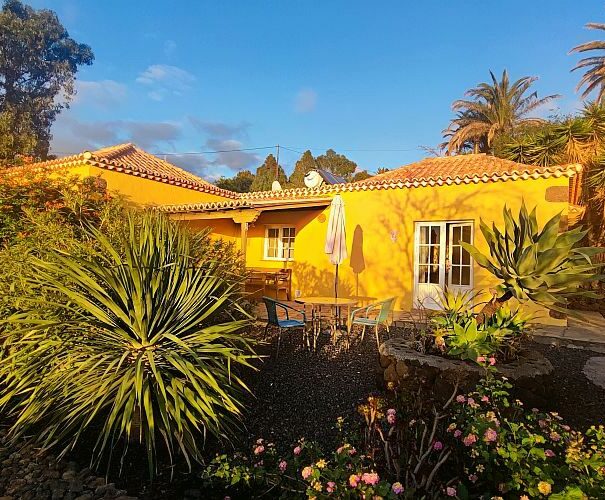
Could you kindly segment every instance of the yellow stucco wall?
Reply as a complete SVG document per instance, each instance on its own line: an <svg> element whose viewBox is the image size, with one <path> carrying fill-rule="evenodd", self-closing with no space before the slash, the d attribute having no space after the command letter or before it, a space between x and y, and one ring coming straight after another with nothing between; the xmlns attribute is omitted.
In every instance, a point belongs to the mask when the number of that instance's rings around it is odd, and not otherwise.
<svg viewBox="0 0 605 500"><path fill-rule="evenodd" d="M343 296L359 296L380 299L397 296L396 310L411 310L413 301L414 249L414 228L417 221L472 221L474 225L475 243L483 252L488 253L487 246L479 230L479 218L502 225L502 209L505 203L516 213L524 199L528 207L537 206L540 225L560 211L567 212L567 201L551 202L546 200L545 195L548 187L567 188L568 178L558 178L486 183L342 193L346 212L347 244L349 257L340 267L340 279L339 294ZM247 266L252 267L293 268L293 294L297 289L301 295L331 295L333 291L334 269L324 252L324 244L330 207L323 209L291 210L264 212L249 229L247 245ZM295 257L293 262L280 262L263 259L265 227L273 224L285 224L296 226ZM241 227L229 220L192 221L193 227L214 227L216 236L238 241ZM497 283L487 271L474 265L474 281L476 289L488 290ZM557 322L542 311L537 311L541 322Z"/></svg>
<svg viewBox="0 0 605 500"><path fill-rule="evenodd" d="M140 205L156 205L177 204L218 201L227 199L219 195L201 192L152 180L114 171L107 170L96 167L88 167L89 171L88 175L100 177L107 181L109 190L118 192L125 197L127 201Z"/></svg>

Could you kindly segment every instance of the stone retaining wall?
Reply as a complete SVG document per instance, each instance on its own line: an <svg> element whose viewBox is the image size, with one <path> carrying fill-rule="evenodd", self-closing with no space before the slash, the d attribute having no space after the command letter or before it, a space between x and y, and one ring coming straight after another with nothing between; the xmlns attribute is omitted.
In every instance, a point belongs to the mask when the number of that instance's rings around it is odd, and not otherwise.
<svg viewBox="0 0 605 500"><path fill-rule="evenodd" d="M457 380L461 391L468 391L473 389L479 379L484 376L485 370L475 363L447 358L435 355L421 353L412 348L409 342L401 338L389 340L380 345L380 369L384 383L393 382L405 389L416 390L420 387L430 390L437 399L445 401L452 394ZM529 406L543 406L547 400L550 386L548 382L553 371L553 366L544 356L536 351L529 350L522 352L518 360L498 367L499 372L514 385L514 395Z"/></svg>

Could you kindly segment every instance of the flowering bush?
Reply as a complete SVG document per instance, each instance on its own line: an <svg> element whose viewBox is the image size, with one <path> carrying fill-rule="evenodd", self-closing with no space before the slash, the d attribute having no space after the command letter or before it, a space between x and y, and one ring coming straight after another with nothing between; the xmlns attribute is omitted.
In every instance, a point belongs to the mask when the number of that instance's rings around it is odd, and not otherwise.
<svg viewBox="0 0 605 500"><path fill-rule="evenodd" d="M573 430L562 422L557 413L543 413L535 409L527 412L519 400L511 401L508 392L511 386L507 381L488 376L485 380L481 381L473 393L458 396L453 407L453 419L448 428L448 433L460 452L463 468L465 489L495 495L511 494L515 492L523 497L551 496L551 498L605 498L605 428L593 426L584 434Z"/></svg>
<svg viewBox="0 0 605 500"><path fill-rule="evenodd" d="M228 494L257 492L264 495L276 489L289 497L324 499L328 498L398 498L406 491L401 484L396 482L392 484L382 479L376 471L376 466L370 457L359 452L352 444L345 442L335 450L326 453L315 443L301 439L285 454L278 453L274 443L268 443L259 438L254 444L249 454L235 454L232 458L225 454L217 456L204 471L203 475L207 488L223 488Z"/></svg>

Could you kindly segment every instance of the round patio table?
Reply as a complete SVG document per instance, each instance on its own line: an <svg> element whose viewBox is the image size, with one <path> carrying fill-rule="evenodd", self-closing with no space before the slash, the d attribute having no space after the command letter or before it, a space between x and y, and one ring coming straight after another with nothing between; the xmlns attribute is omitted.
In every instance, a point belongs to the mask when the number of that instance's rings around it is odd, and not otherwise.
<svg viewBox="0 0 605 500"><path fill-rule="evenodd" d="M358 298L326 296L310 296L296 298L296 302L311 306L311 318L313 334L313 350L316 350L317 340L321 331L321 306L330 307L331 314L328 320L330 328L332 341L334 344L336 337L336 333L341 324L341 308L347 307L347 318L349 317L350 309L359 302Z"/></svg>

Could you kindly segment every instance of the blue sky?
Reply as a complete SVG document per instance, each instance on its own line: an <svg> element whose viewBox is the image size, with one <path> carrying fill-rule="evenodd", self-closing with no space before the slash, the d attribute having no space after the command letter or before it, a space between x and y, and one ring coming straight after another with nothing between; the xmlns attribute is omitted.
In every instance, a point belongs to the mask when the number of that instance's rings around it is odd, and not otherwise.
<svg viewBox="0 0 605 500"><path fill-rule="evenodd" d="M184 156L185 152L262 147L279 144L298 151L311 148L316 155L331 147L356 161L363 169L392 168L420 159L427 154L419 146L436 146L451 116L451 103L469 88L489 78L488 71L508 69L512 79L531 74L540 78L534 88L542 95L561 93L563 97L540 113L571 112L581 104L575 89L580 74L569 73L578 57L566 54L573 45L602 36L583 27L588 22L605 22L605 2L583 0L435 1L249 1L31 0L30 5L54 9L73 37L93 47L96 62L78 73L78 94L70 110L61 115L54 127L53 148L59 155L130 140L153 153L168 153L167 159L210 179L246 168L256 168L270 150ZM290 171L299 154L282 149L280 162Z"/></svg>

